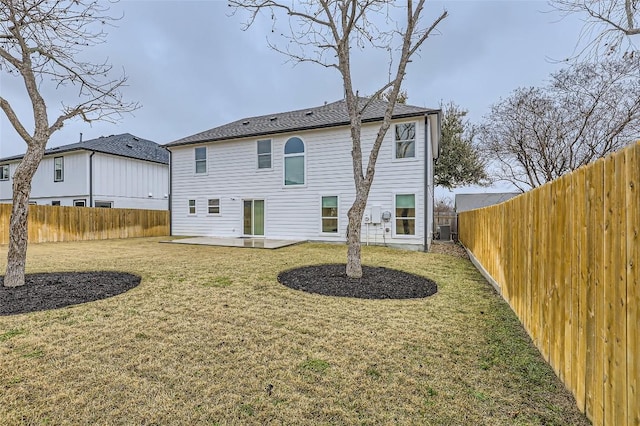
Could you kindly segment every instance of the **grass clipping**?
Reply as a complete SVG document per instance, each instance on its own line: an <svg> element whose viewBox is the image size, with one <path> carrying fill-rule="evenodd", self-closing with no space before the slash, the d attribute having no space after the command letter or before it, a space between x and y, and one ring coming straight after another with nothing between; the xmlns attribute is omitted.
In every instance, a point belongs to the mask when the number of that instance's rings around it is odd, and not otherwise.
<svg viewBox="0 0 640 426"><path fill-rule="evenodd" d="M480 425L549 424L590 424L577 409L574 401L533 346L507 305L498 297L467 260L445 255L400 251L377 247L363 247L363 263L401 270L437 281L438 293L425 299L379 300L328 297L292 290L279 284L275 277L282 271L305 265L345 262L345 246L304 244L273 251L230 248L158 244L158 239L120 240L29 245L28 272L110 270L125 271L143 278L139 286L112 298L61 309L0 317L0 402L3 424L476 424ZM1 246L0 259L6 259L6 246Z"/></svg>

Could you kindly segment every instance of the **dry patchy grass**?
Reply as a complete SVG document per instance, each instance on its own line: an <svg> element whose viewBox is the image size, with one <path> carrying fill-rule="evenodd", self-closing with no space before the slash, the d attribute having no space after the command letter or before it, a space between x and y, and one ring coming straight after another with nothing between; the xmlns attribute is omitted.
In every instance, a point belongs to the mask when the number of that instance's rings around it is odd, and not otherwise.
<svg viewBox="0 0 640 426"><path fill-rule="evenodd" d="M273 251L249 249L159 244L157 238L30 245L28 272L103 270L117 270L142 275L141 285L114 298L62 309L0 318L0 416L5 424L300 424L408 424L439 425L588 424L571 397L532 346L513 314L466 259L366 246L362 255L366 264L396 268L436 280L440 291L430 298L413 300L369 300L327 297L291 290L277 283L277 273L296 266L345 261L346 247L334 245L304 244ZM5 269L6 246L0 246L0 268Z"/></svg>

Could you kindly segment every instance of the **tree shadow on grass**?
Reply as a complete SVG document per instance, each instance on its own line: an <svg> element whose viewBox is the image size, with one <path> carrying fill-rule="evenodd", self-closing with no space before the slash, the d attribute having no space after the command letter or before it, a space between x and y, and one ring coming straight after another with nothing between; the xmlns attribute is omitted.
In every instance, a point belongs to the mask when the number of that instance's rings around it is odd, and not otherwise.
<svg viewBox="0 0 640 426"><path fill-rule="evenodd" d="M98 271L96 272L71 272L27 274L25 278L25 285L18 287L4 287L4 276L0 277L0 316L4 316L32 312L54 309L105 299L125 292L139 285L141 278L129 273L106 271Z"/></svg>

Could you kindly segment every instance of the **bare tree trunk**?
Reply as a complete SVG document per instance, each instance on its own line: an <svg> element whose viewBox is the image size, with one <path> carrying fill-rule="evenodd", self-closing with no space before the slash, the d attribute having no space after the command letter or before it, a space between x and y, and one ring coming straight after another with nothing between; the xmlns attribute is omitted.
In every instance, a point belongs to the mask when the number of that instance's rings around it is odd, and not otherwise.
<svg viewBox="0 0 640 426"><path fill-rule="evenodd" d="M295 62L310 62L338 70L342 77L346 105L350 120L352 144L352 158L356 198L348 213L349 220L347 237L348 249L346 272L349 278L362 278L361 253L361 243L360 239L362 219L375 172L375 167L380 148L391 123L393 112L409 60L447 14L446 10L428 27L419 25L426 0L419 0L414 4L412 0L406 0L406 26L403 32L399 30L380 31L368 18L368 14L385 13L387 1L348 1L326 0L299 2L281 2L274 0L229 0L230 7L247 9L251 15L245 27L250 27L261 10L269 9L273 20L275 11L280 11L289 16L291 32L289 36L282 34L289 41L289 45L301 47L301 51L282 49L269 45L277 51L287 56ZM353 86L350 63L351 57L351 42L355 41L361 47L368 41L374 47L391 52L397 50L400 56L394 77L391 72L391 65L397 61L391 60L388 81L369 98L360 98ZM372 100L378 99L388 90L386 99L387 105L382 122L372 146L364 174L361 141L362 115ZM395 46L394 38L401 37L401 45ZM307 48L315 53L305 55Z"/></svg>
<svg viewBox="0 0 640 426"><path fill-rule="evenodd" d="M362 278L361 251L361 231L362 219L367 199L356 195L356 199L348 212L348 216L349 222L347 239L348 247L346 271L347 276L351 278ZM368 193L368 190L364 192Z"/></svg>
<svg viewBox="0 0 640 426"><path fill-rule="evenodd" d="M28 234L28 218L29 200L31 189L31 181L44 154L44 149L45 143L33 143L29 147L23 159L17 168L13 178L13 201L12 212L10 220L10 237L8 251L6 271L4 281L4 287L15 287L25 285L25 270L27 250Z"/></svg>
<svg viewBox="0 0 640 426"><path fill-rule="evenodd" d="M123 102L120 91L127 79L125 75L119 78L110 77L112 66L107 62L82 62L80 52L80 46L93 46L104 42L107 34L101 27L117 19L106 15L109 6L93 0L76 0L72 2L14 1L3 1L0 13L0 71L21 75L33 109L34 129L33 135L27 130L7 99L0 94L0 107L15 130L27 144L27 151L13 177L13 199L8 256L4 285L10 287L23 285L25 269L28 236L27 232L28 202L31 190L31 181L43 157L46 145L52 133L62 128L65 122L75 117L80 117L87 122L99 120L113 122L121 117L121 113L133 111L139 107L138 103ZM46 82L50 82L56 87L71 85L78 90L77 103L62 102L60 114L50 126L46 103L39 90Z"/></svg>

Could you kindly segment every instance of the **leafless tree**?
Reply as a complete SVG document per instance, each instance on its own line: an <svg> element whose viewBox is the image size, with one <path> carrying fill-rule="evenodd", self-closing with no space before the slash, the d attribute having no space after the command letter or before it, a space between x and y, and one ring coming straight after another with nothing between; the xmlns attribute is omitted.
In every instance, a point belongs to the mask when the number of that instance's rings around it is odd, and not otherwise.
<svg viewBox="0 0 640 426"><path fill-rule="evenodd" d="M453 198L445 196L446 197L440 197L435 200L434 207L434 213L450 213L454 212L454 203Z"/></svg>
<svg viewBox="0 0 640 426"><path fill-rule="evenodd" d="M597 63L580 63L552 75L549 85L539 88L519 88L509 97L492 106L490 114L485 118L480 131L481 145L498 170L498 179L509 181L523 191L543 184L619 149L640 137L640 57L622 59Z"/></svg>
<svg viewBox="0 0 640 426"><path fill-rule="evenodd" d="M32 178L42 160L46 146L52 134L61 128L67 120L78 117L88 122L96 120L111 121L118 119L123 112L129 112L137 108L138 104L123 102L120 90L126 82L126 75L110 78L112 66L105 62L99 63L84 62L80 58L82 49L104 42L106 37L104 27L113 22L114 18L107 15L108 8L95 0L3 0L0 4L0 69L21 80L32 106L34 124L31 133L23 122L26 117L20 118L5 97L0 96L0 106L18 135L26 142L27 150L13 177L13 204L10 222L10 238L8 252L8 260L4 282L4 286L19 286L25 283L25 269L27 246L27 232L28 200L30 195ZM53 103L45 99L46 88L59 95L67 90L76 90L72 103L61 103L59 115L51 123L47 108Z"/></svg>
<svg viewBox="0 0 640 426"><path fill-rule="evenodd" d="M624 55L637 55L637 49L634 44L634 37L637 42L640 37L640 0L550 0L550 5L566 15L578 14L584 18L584 26L580 38L585 43L576 56L581 56L593 54L597 56L611 56L620 53Z"/></svg>
<svg viewBox="0 0 640 426"><path fill-rule="evenodd" d="M308 0L295 2L263 0L235 0L229 2L232 7L249 11L248 28L262 11L267 12L275 20L281 13L287 16L287 47L282 49L271 43L272 48L284 54L296 63L310 62L339 71L343 81L344 94L350 120L352 147L352 161L356 194L355 200L348 213L349 222L347 235L348 249L346 273L350 277L361 277L361 223L369 192L374 178L376 162L381 144L390 125L394 106L401 91L401 85L406 73L407 64L427 38L433 34L438 24L448 15L444 10L427 25L423 25L425 0L400 2L388 0ZM381 49L393 56L389 63L389 77L372 96L366 99L359 97L352 76L352 50L366 47ZM389 89L387 107L372 148L369 154L366 169L363 169L363 155L361 145L361 126L363 114L372 99L377 99ZM394 20L394 12L404 15L402 19ZM390 29L384 31L377 26L381 23Z"/></svg>

